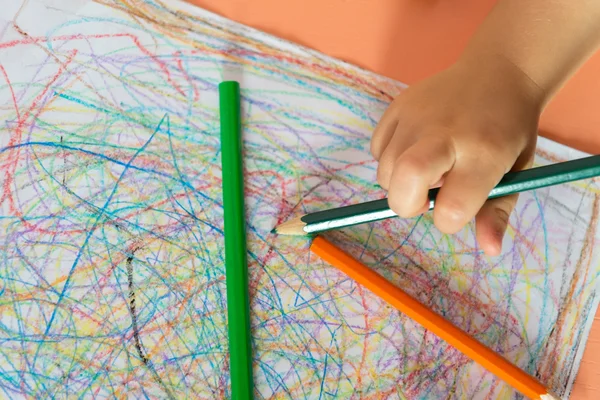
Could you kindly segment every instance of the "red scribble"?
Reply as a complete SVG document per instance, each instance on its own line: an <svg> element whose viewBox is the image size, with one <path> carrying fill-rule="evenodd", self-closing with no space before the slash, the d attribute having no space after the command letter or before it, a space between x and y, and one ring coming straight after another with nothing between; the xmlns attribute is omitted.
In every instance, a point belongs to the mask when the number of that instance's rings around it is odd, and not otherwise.
<svg viewBox="0 0 600 400"><path fill-rule="evenodd" d="M7 73L4 67L0 64L0 69L2 72L4 76L6 82L9 88L13 102L17 116L17 118L20 122L21 118L19 108L17 103L15 94L11 83Z"/></svg>
<svg viewBox="0 0 600 400"><path fill-rule="evenodd" d="M183 63L181 57L182 53L181 51L177 51L174 55L178 67L184 77L188 82L193 89L194 95L193 102L198 101L200 95L198 89L193 80L189 75L183 65Z"/></svg>
<svg viewBox="0 0 600 400"><path fill-rule="evenodd" d="M14 179L14 173L16 170L21 150L21 147L13 147L21 143L22 133L25 123L34 110L47 93L50 88L65 71L67 67L77 53L77 49L70 53L66 63L60 65L58 71L46 85L42 91L35 98L27 110L18 118L17 126L11 135L8 144L9 149L6 161L1 169L4 171L5 180L3 184L3 193L0 199L0 205L7 199L9 206L9 212L19 217L26 226L31 226L22 217L21 211L16 209L14 202L13 194L10 188ZM36 118L41 114L44 108L40 108L33 117Z"/></svg>

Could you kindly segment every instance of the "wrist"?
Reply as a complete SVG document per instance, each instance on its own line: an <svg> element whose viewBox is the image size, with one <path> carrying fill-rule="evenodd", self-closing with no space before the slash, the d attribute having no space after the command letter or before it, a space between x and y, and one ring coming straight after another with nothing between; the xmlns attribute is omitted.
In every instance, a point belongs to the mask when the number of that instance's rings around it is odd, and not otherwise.
<svg viewBox="0 0 600 400"><path fill-rule="evenodd" d="M475 84L482 85L495 94L504 94L535 109L540 113L551 98L552 91L539 85L534 78L530 76L516 63L502 53L487 50L471 49L467 49L456 63L455 67L463 70L470 76L470 80Z"/></svg>

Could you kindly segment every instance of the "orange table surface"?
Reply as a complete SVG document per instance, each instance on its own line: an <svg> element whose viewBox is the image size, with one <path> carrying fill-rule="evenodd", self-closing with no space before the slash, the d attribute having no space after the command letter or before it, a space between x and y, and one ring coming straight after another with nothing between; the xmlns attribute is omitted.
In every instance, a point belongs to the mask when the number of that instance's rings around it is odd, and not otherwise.
<svg viewBox="0 0 600 400"><path fill-rule="evenodd" d="M188 0L193 3L231 19L322 52L408 84L415 82L445 68L457 59L469 38L493 6L495 0L459 0L451 1L429 0ZM539 124L542 135L591 153L600 153L600 83L600 54L596 54L579 70L546 109ZM600 311L596 317L571 399L579 400L600 398Z"/></svg>

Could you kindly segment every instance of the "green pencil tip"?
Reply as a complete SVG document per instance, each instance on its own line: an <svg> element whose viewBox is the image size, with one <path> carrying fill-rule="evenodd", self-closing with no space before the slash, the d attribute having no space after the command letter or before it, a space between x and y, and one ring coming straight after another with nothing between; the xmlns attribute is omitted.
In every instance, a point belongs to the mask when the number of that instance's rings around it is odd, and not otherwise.
<svg viewBox="0 0 600 400"><path fill-rule="evenodd" d="M274 228L269 232L272 234L273 234L277 233L277 229L275 228Z"/></svg>

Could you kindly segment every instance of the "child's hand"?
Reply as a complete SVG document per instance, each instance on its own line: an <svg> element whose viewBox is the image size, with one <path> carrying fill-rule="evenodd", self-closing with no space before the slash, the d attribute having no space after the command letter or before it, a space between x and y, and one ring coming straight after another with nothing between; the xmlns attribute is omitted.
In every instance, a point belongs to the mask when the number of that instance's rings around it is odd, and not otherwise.
<svg viewBox="0 0 600 400"><path fill-rule="evenodd" d="M442 183L434 211L434 222L441 231L451 233L458 231L476 215L477 241L488 254L499 254L509 215L516 201L516 196L485 202L489 193L507 171L529 168L534 153L539 115L549 100L565 81L600 45L600 1L590 0L574 2L567 0L498 0L494 8L472 38L458 63L447 70L406 90L391 105L378 125L372 140L372 153L379 162L378 181L389 193L390 206L399 216L412 217L427 210L427 191L432 186Z"/></svg>
<svg viewBox="0 0 600 400"><path fill-rule="evenodd" d="M434 211L434 223L443 233L455 233L476 216L477 241L486 253L492 255L499 254L508 219L517 199L517 195L486 201L487 197L506 172L530 167L534 153L537 134L537 126L543 102L543 93L522 71L502 57L489 55L487 59L463 60L446 70L406 90L391 104L374 132L371 145L372 154L379 162L377 178L380 185L389 192L389 205L399 216L407 218L421 214L428 209L427 193L430 188L441 184ZM481 63L485 63L486 68L481 68Z"/></svg>

